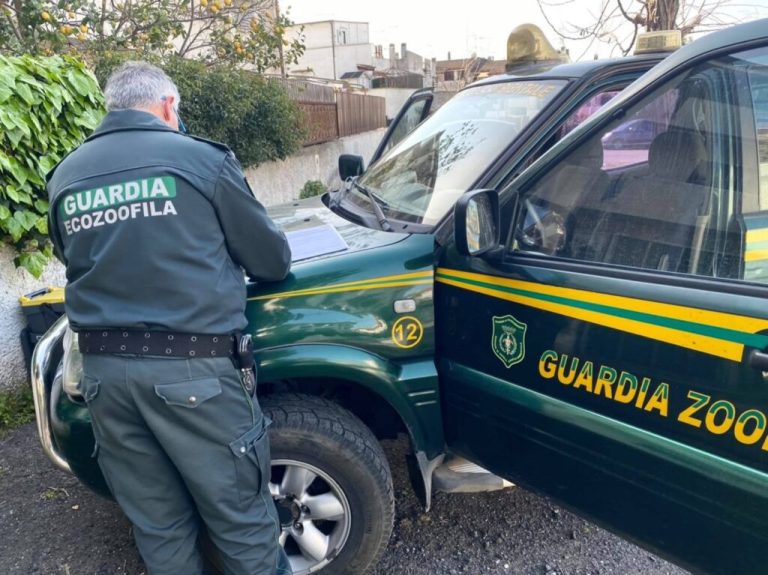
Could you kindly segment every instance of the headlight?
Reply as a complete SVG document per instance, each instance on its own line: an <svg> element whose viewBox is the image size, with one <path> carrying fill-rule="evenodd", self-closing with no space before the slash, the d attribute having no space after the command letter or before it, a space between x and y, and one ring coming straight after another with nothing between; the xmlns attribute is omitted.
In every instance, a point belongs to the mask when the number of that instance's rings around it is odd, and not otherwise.
<svg viewBox="0 0 768 575"><path fill-rule="evenodd" d="M80 391L80 382L82 374L82 356L79 350L77 335L68 327L66 330L63 340L64 355L62 377L62 387L66 394L75 399L82 399L82 395Z"/></svg>

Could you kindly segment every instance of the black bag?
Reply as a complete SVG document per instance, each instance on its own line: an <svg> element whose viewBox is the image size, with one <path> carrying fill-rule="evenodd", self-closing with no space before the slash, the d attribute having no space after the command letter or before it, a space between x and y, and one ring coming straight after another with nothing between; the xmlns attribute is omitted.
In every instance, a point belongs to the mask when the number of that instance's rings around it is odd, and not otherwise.
<svg viewBox="0 0 768 575"><path fill-rule="evenodd" d="M29 370L33 350L38 341L64 312L64 289L47 287L25 295L19 298L20 303L28 325L20 332L21 344L26 366Z"/></svg>

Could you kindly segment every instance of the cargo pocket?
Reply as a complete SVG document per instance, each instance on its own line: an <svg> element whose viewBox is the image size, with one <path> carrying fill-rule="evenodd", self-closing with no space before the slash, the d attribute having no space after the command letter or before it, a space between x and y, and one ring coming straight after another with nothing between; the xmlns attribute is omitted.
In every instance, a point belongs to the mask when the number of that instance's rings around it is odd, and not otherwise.
<svg viewBox="0 0 768 575"><path fill-rule="evenodd" d="M265 416L259 424L234 441L228 444L234 456L237 487L241 504L248 507L261 492L266 492L270 477L270 452L268 432L268 427L271 421Z"/></svg>
<svg viewBox="0 0 768 575"><path fill-rule="evenodd" d="M156 395L162 399L167 405L178 406L188 408L196 408L204 402L217 396L223 392L218 378L207 377L182 381L173 383L158 384L154 387Z"/></svg>
<svg viewBox="0 0 768 575"><path fill-rule="evenodd" d="M100 379L87 375L83 375L78 385L80 393L87 404L91 403L98 395L100 386Z"/></svg>

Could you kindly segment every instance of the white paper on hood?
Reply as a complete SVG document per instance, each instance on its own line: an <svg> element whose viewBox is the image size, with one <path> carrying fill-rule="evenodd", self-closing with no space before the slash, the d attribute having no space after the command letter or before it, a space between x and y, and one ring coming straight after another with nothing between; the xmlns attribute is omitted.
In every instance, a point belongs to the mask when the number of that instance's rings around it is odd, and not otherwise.
<svg viewBox="0 0 768 575"><path fill-rule="evenodd" d="M333 226L326 224L318 226L288 232L285 234L290 246L292 253L292 262L295 262L327 254L343 251L348 249L348 245L338 232Z"/></svg>

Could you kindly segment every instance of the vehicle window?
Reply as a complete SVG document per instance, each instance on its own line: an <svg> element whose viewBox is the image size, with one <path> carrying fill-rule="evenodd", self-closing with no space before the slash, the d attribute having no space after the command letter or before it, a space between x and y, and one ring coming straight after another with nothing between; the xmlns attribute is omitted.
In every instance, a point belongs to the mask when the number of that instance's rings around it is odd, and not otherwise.
<svg viewBox="0 0 768 575"><path fill-rule="evenodd" d="M416 101L408 108L395 127L385 147L385 152L392 148L417 127L421 121L425 107L427 104L427 99Z"/></svg>
<svg viewBox="0 0 768 575"><path fill-rule="evenodd" d="M749 70L749 80L754 112L755 127L757 138L757 145L759 169L759 206L762 211L768 209L768 73L764 67Z"/></svg>
<svg viewBox="0 0 768 575"><path fill-rule="evenodd" d="M580 105L573 112L563 123L550 138L525 160L518 172L521 172L532 164L564 137L585 121L589 117L606 104L614 97L620 93L621 89L610 89L593 95Z"/></svg>
<svg viewBox="0 0 768 575"><path fill-rule="evenodd" d="M490 84L469 88L457 94L380 159L362 176L359 183L369 189L380 199L387 217L415 223L433 224L439 221L453 206L458 197L466 191L515 138L568 83L562 80L524 80ZM370 200L358 190L351 190L348 196L352 202L364 209L370 209Z"/></svg>
<svg viewBox="0 0 768 575"><path fill-rule="evenodd" d="M753 200L745 195L743 204L745 231L745 247L744 278L753 281L768 283L768 56L755 52L752 59L763 64L762 66L753 66L748 69L749 92L752 103L755 137L755 144L752 149L756 151L757 175L756 181L758 192Z"/></svg>
<svg viewBox="0 0 768 575"><path fill-rule="evenodd" d="M576 109L566 120L557 132L557 137L555 142L560 140L577 127L614 97L619 94L621 90L614 89L610 89L595 94L589 98Z"/></svg>
<svg viewBox="0 0 768 575"><path fill-rule="evenodd" d="M626 120L604 134L601 139L603 151L603 169L615 169L648 162L650 146L655 137L668 129L668 124L677 103L678 95L678 89L671 89Z"/></svg>
<svg viewBox="0 0 768 575"><path fill-rule="evenodd" d="M765 75L768 65L765 49L723 57L692 69L653 93L564 157L529 189L521 192L522 210L512 238L512 248L578 260L679 273L756 280L744 272L745 250L743 230L755 228L758 223L746 221L742 206L748 205L747 198L758 194L757 186L743 189L745 164L741 154L758 152L754 129L743 133L740 114L752 112L741 107L735 86L746 83L747 76ZM761 83L754 96L755 118L763 95ZM768 243L768 212L764 213L765 239Z"/></svg>

